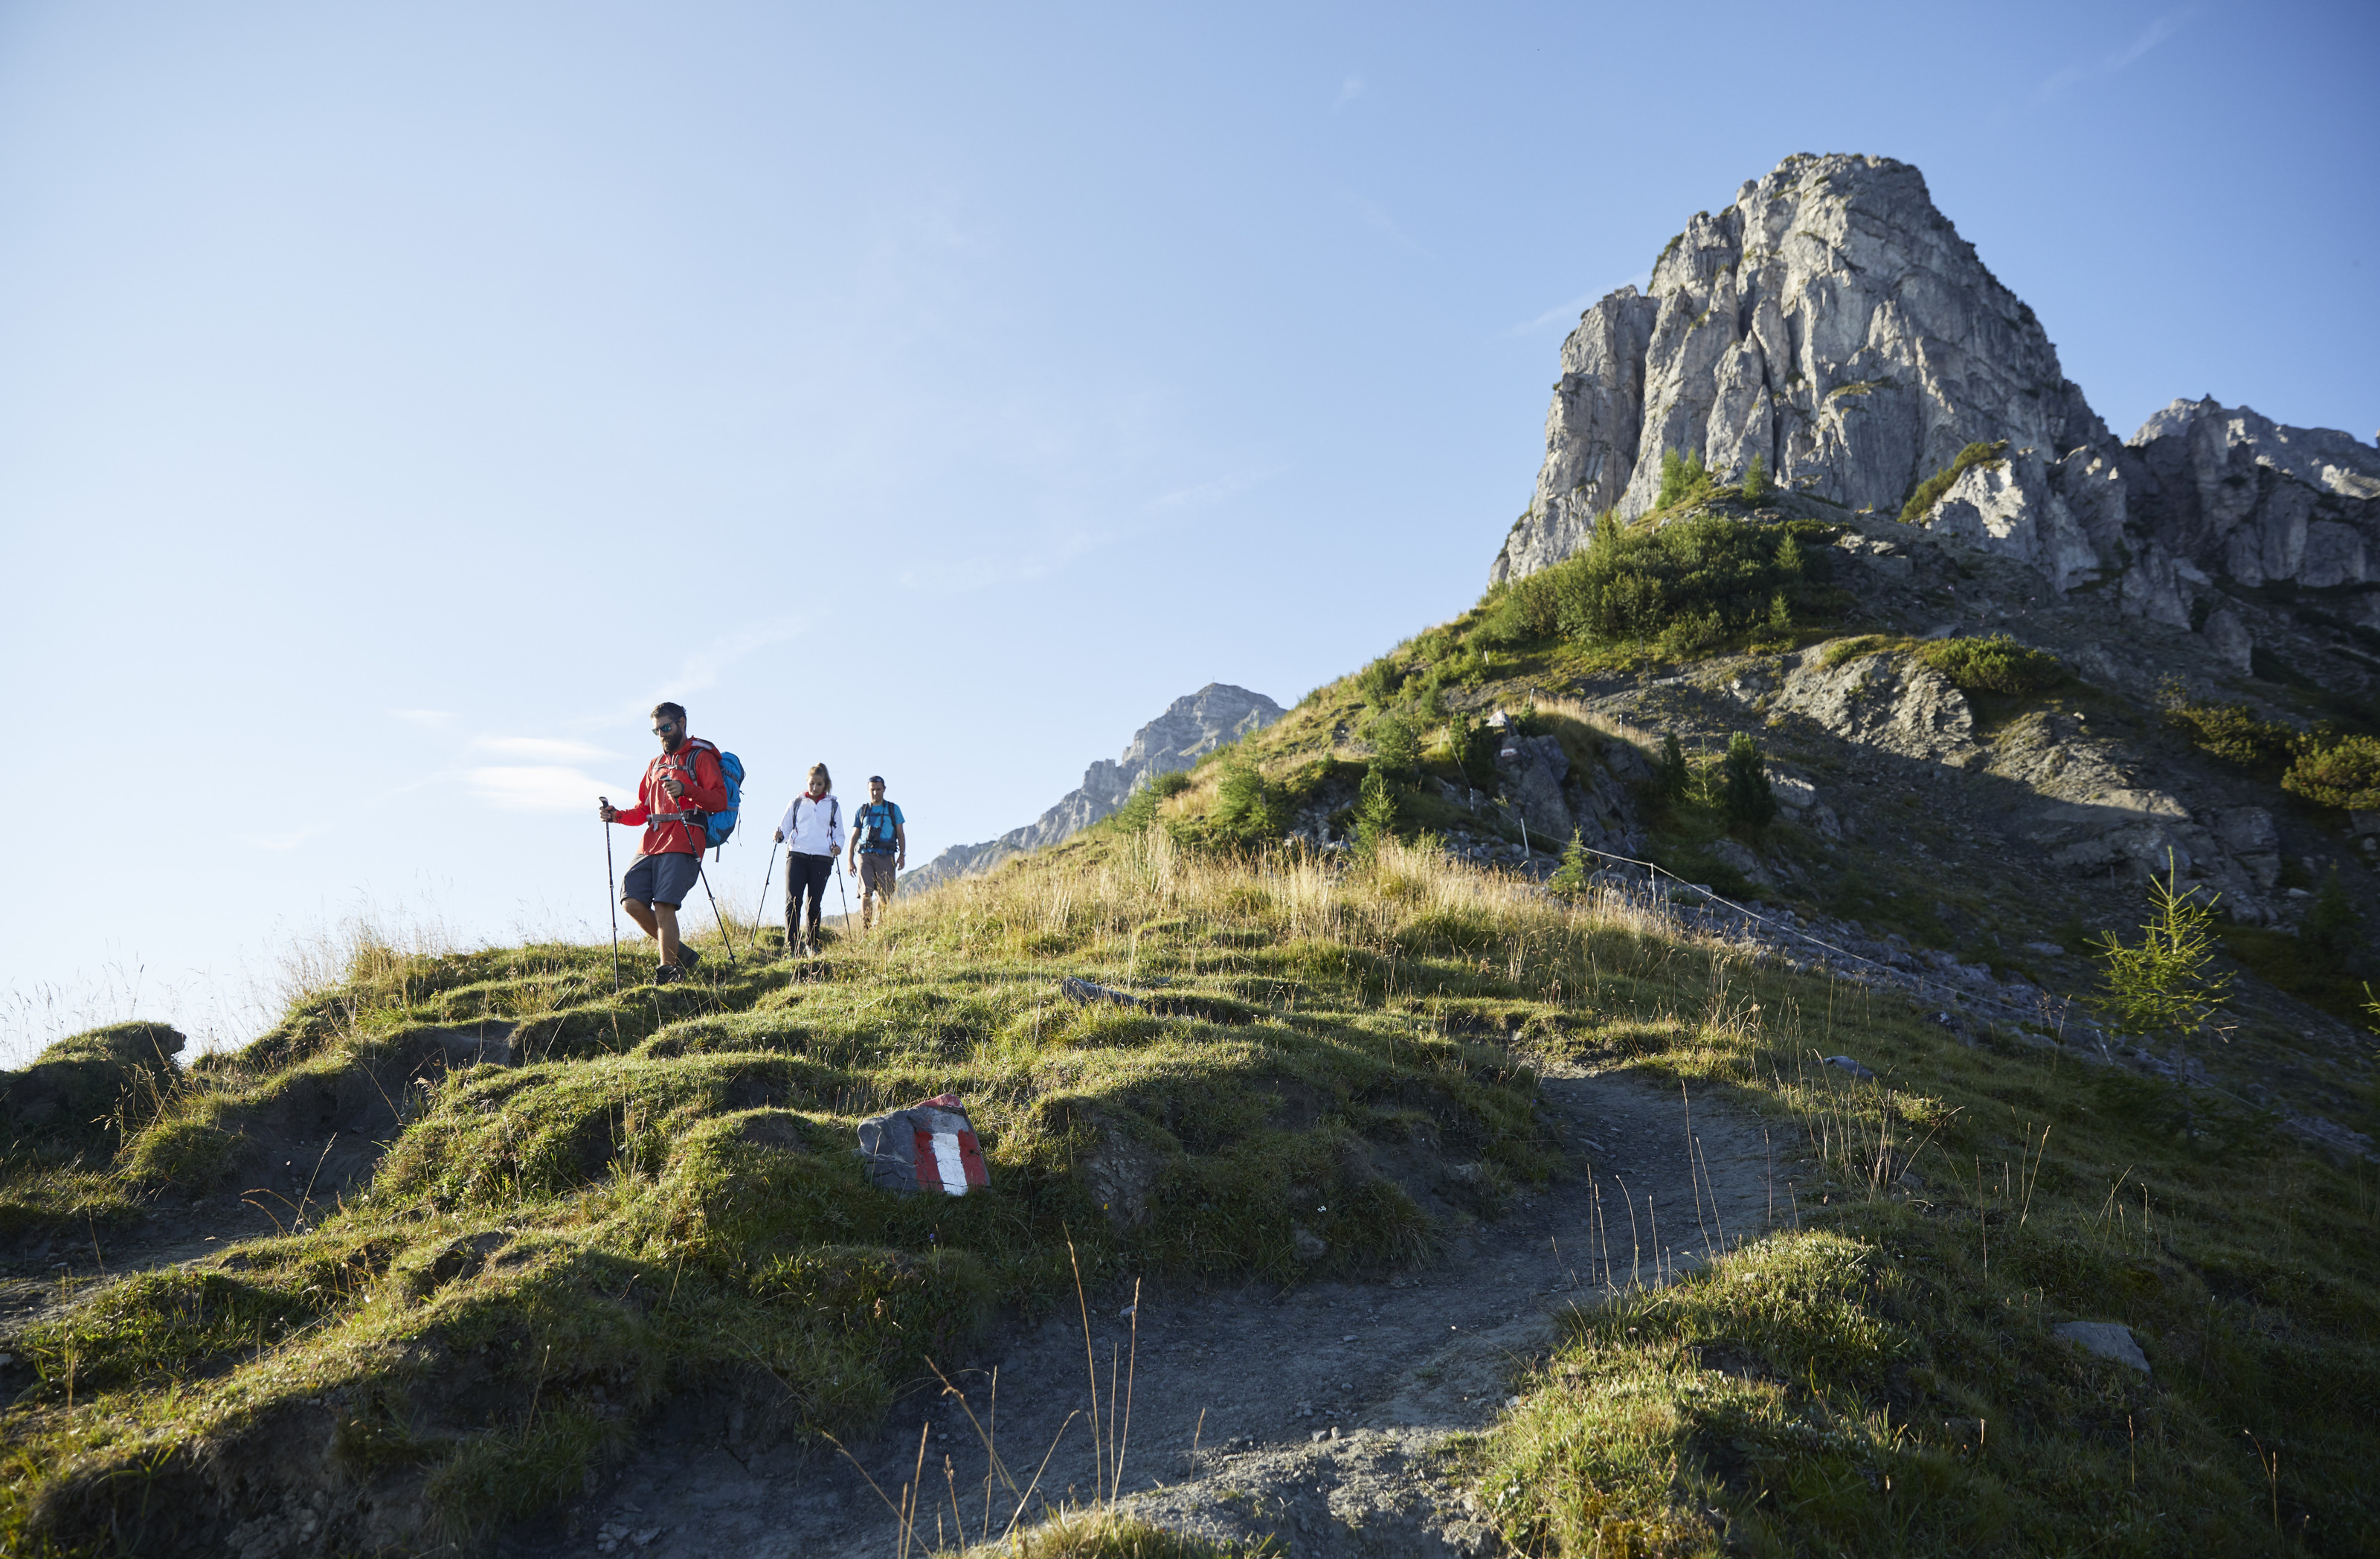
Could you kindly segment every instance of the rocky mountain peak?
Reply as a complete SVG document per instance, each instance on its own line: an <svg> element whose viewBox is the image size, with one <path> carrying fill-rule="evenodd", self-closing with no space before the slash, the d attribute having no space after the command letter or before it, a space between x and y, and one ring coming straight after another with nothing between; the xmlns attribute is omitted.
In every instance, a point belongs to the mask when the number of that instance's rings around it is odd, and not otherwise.
<svg viewBox="0 0 2380 1559"><path fill-rule="evenodd" d="M1985 445L1911 519L1945 540L2031 565L2058 594L2102 588L2123 614L2204 633L2218 659L2245 671L2263 630L2239 592L2272 586L2341 591L2334 615L2362 627L2380 627L2380 450L2336 430L2293 428L2210 398L2175 401L2126 442L2115 438L2068 378L2035 313L1999 282L1934 203L1916 167L1876 156L1795 154L1740 189L1732 205L1695 215L1658 258L1646 294L1625 286L1589 308L1564 344L1535 494L1492 565L1491 583L1526 575L1571 554L1607 509L1632 519L1657 505L1664 453L1696 455L1726 481L1760 458L1781 488L1821 513L1899 516L1930 477L1952 477L1963 449Z"/></svg>
<svg viewBox="0 0 2380 1559"><path fill-rule="evenodd" d="M1014 856L1055 843L1114 812L1139 785L1160 773L1187 768L1220 746L1277 721L1285 712L1268 696L1231 685L1213 683L1174 700L1163 713L1136 731L1118 760L1096 759L1087 769L1082 785L1030 823L978 845L952 846L904 880L912 886L925 886L990 870Z"/></svg>
<svg viewBox="0 0 2380 1559"><path fill-rule="evenodd" d="M1731 206L1695 215L1656 261L1647 294L1625 286L1589 309L1564 345L1536 494L1494 564L1494 580L1527 573L1568 554L1606 508L1630 518L1655 506L1663 453L1699 454L1712 469L1733 475L1757 456L1782 484L1846 508L1897 509L1920 480L1948 466L1967 443L2002 440L2058 455L2107 438L2105 428L2070 381L2034 312L1998 282L1933 202L1917 168L1882 157L1795 154L1740 189Z"/></svg>

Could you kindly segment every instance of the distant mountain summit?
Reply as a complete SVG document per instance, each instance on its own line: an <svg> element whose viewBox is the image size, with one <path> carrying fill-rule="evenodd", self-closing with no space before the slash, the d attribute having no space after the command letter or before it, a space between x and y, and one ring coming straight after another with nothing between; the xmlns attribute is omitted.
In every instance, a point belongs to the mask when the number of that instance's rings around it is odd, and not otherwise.
<svg viewBox="0 0 2380 1559"><path fill-rule="evenodd" d="M2002 286L1932 201L1918 169L1883 157L1796 154L1741 189L1730 207L1695 215L1656 262L1646 294L1625 286L1589 308L1564 344L1536 493L1491 566L1491 583L1531 574L1576 552L1607 509L1628 520L1657 506L1664 455L1699 456L1722 481L1737 480L1756 456L1783 490L1836 509L1896 516L2038 568L2057 592L2103 587L2126 615L2215 634L2225 658L2245 666L2251 634L2220 584L2343 591L2340 616L2380 628L2380 451L2340 432L2281 427L2246 408L2178 400L2127 442L2115 438L2070 380L2034 311ZM1989 458L1959 457L1981 444Z"/></svg>
<svg viewBox="0 0 2380 1559"><path fill-rule="evenodd" d="M1187 768L1220 746L1275 723L1285 712L1269 697L1233 686L1212 683L1174 701L1163 713L1139 729L1117 761L1097 760L1087 769L1082 785L1032 822L980 845L953 846L904 878L905 886L922 887L990 870L1014 856L1053 844L1115 812L1139 784L1159 773Z"/></svg>

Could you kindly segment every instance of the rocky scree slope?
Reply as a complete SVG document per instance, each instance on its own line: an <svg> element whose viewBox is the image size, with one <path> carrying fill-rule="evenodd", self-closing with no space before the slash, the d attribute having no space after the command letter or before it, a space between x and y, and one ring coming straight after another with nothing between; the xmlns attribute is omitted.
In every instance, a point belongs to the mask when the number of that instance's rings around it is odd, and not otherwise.
<svg viewBox="0 0 2380 1559"><path fill-rule="evenodd" d="M981 844L952 846L905 877L903 885L915 889L989 871L1014 857L1055 843L1115 812L1137 786L1159 774L1188 768L1218 747L1280 719L1281 707L1264 695L1229 685L1213 683L1175 700L1161 715L1138 729L1117 761L1097 760L1087 769L1082 786L1063 798L1035 822Z"/></svg>

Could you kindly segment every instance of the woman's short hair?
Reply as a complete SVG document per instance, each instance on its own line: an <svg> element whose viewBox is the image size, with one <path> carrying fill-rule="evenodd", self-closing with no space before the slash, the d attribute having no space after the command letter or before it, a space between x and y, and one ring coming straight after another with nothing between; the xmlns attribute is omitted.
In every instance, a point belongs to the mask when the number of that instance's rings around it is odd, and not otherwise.
<svg viewBox="0 0 2380 1559"><path fill-rule="evenodd" d="M808 775L814 780L824 780L831 789L832 781L827 765L822 762L813 763Z"/></svg>

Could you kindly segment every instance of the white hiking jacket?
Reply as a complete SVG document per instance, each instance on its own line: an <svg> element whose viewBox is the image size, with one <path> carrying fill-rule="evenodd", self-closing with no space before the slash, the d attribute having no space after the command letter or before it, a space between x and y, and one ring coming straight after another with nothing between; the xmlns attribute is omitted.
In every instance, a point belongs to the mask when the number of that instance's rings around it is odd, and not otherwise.
<svg viewBox="0 0 2380 1559"><path fill-rule="evenodd" d="M796 853L831 856L840 853L842 826L839 801L832 793L821 800L814 800L805 792L798 795L784 814L776 831L783 834L788 848Z"/></svg>

